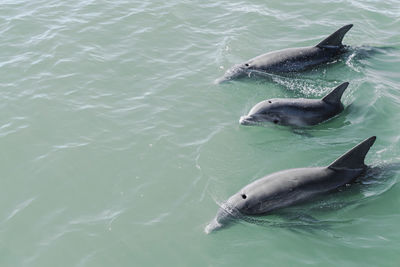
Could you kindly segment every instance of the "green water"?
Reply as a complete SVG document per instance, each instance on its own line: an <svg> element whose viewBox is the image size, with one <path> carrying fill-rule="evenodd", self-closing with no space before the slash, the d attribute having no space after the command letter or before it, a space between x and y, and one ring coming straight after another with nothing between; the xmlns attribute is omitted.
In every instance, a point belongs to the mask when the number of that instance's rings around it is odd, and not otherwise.
<svg viewBox="0 0 400 267"><path fill-rule="evenodd" d="M398 1L297 1L151 1L5 1L0 2L0 143L1 147L0 222L0 266L350 266L398 266L400 262L400 186L400 119L400 6ZM294 208L290 214L302 214L297 221L305 227L279 227L241 222L211 235L204 234L204 228L215 215L219 204L248 183L275 171L289 168L325 165L362 140L373 135L379 137L365 160L373 168L361 181L336 193ZM231 66L266 52L284 48L312 45L347 23L355 24L343 41L354 49L339 62L293 78L275 77L272 81L248 80L219 85L212 83ZM320 97L344 80L351 82L342 99L347 108L340 116L317 127L296 132L282 127L240 127L238 121L256 102L273 97ZM264 216L263 220L288 221L277 216ZM306 221L308 216L329 224Z"/></svg>

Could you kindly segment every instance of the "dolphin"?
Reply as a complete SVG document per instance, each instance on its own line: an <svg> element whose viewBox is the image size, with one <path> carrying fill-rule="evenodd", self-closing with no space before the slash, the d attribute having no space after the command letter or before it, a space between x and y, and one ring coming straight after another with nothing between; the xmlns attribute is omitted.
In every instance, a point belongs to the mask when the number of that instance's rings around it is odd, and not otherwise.
<svg viewBox="0 0 400 267"><path fill-rule="evenodd" d="M321 64L331 62L338 58L340 55L346 52L346 46L342 45L342 40L345 34L352 28L353 24L349 24L342 27L315 46L295 48L290 48L271 52L258 56L240 64L235 65L227 71L222 78L216 80L215 82L219 83L248 76L249 78L253 72L253 74L261 74L265 73L276 74L284 74L303 71L312 68Z"/></svg>
<svg viewBox="0 0 400 267"><path fill-rule="evenodd" d="M346 82L333 89L331 92L321 99L306 99L302 98L296 99L283 99L281 98L265 100L255 105L246 116L242 116L239 121L240 124L245 125L249 125L260 124L264 122L272 122L276 124L288 126L297 126L301 127L315 125L329 119L343 111L344 108L341 99L343 93L350 83Z"/></svg>
<svg viewBox="0 0 400 267"><path fill-rule="evenodd" d="M373 136L360 143L326 167L299 168L280 171L266 176L251 183L244 187L222 204L216 216L205 228L205 233L210 233L227 225L235 219L243 216L268 214L272 211L302 202L320 194L329 192L352 182L368 169L364 162L365 156L377 138Z"/></svg>

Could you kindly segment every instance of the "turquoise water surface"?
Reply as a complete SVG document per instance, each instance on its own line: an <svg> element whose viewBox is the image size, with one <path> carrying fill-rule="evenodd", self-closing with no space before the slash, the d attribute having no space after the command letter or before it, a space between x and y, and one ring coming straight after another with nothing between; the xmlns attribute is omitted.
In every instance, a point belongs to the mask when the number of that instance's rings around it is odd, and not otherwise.
<svg viewBox="0 0 400 267"><path fill-rule="evenodd" d="M119 0L111 1L5 1L0 2L0 142L1 146L0 227L0 266L343 266L398 266L400 262L400 33L400 3L396 0L383 1L361 0L335 1L134 1ZM260 217L257 223L240 221L230 227L209 235L204 234L204 228L215 215L219 204L247 184L267 174L289 168L327 165L362 140L373 135L379 137L365 160L372 168L358 182L341 190L287 210L284 216L273 215ZM217 85L212 83L231 66L266 52L284 48L314 45L340 27L350 23L355 24L343 41L352 48L338 62L292 77L274 76L270 79L250 79ZM312 128L293 130L283 127L243 127L237 121L256 103L267 98L288 97L319 98L344 81L351 82L343 97L344 112L332 120Z"/></svg>

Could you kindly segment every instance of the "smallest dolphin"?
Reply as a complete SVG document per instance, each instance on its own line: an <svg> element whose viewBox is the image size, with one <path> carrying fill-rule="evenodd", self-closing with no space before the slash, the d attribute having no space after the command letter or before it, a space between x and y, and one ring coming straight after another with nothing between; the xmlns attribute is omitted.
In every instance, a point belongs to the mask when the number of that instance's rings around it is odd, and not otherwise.
<svg viewBox="0 0 400 267"><path fill-rule="evenodd" d="M239 123L243 125L254 125L261 124L265 122L271 122L275 124L287 126L297 126L299 127L310 126L318 124L329 119L343 111L344 108L341 102L341 97L350 83L346 82L333 89L331 92L321 99L306 99L302 98L298 99L289 99L279 98L266 100L259 103L254 106L247 115L240 118Z"/></svg>

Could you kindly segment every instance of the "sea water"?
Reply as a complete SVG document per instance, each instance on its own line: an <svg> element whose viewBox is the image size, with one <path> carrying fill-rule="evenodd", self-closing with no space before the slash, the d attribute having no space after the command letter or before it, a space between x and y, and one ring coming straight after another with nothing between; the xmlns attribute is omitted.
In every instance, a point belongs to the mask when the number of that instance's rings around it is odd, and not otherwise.
<svg viewBox="0 0 400 267"><path fill-rule="evenodd" d="M398 266L400 262L400 66L400 5L397 0L381 1L346 0L342 1L225 1L134 1L82 1L3 0L0 9L0 255L0 266L371 266ZM204 228L215 215L219 204L247 184L267 174L289 168L327 165L359 142L374 135L378 138L365 159L371 169L354 184L278 214L258 217L256 221L239 221L230 227L209 235L204 234ZM274 76L269 79L247 79L219 85L212 83L231 66L266 52L285 48L315 45L339 28L350 23L355 25L343 38L350 51L333 64L291 77ZM345 111L330 121L312 128L294 129L269 125L262 127L241 127L237 121L255 104L263 99L292 97L319 98L344 81L351 82L343 97Z"/></svg>

